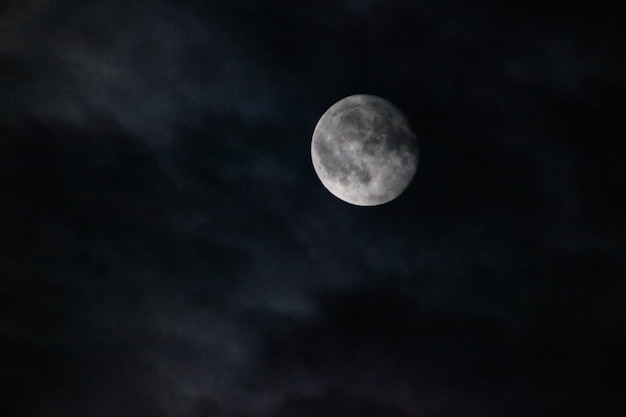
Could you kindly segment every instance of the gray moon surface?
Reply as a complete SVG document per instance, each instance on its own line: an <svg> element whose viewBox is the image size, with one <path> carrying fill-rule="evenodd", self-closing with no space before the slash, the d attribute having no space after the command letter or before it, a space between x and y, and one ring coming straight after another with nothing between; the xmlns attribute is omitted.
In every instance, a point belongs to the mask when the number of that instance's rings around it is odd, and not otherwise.
<svg viewBox="0 0 626 417"><path fill-rule="evenodd" d="M387 100L376 96L363 94L349 96L332 105L322 116L316 126L312 137L311 152L312 161L315 171L322 183L333 195L346 202L361 206L373 206L387 203L402 194L411 182L417 170L418 158L418 144L414 133L405 115Z"/></svg>

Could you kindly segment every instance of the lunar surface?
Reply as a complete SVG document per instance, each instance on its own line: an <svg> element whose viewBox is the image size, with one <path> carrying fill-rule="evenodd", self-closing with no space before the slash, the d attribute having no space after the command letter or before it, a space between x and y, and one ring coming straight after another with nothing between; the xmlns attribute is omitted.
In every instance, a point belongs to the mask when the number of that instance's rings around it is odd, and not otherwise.
<svg viewBox="0 0 626 417"><path fill-rule="evenodd" d="M324 113L317 124L312 138L311 153L314 168L323 185L334 195L344 201L358 206L373 206L386 203L398 197L408 186L416 173L418 158L418 146L416 138L404 114L387 100L371 95L353 95L338 101Z"/></svg>

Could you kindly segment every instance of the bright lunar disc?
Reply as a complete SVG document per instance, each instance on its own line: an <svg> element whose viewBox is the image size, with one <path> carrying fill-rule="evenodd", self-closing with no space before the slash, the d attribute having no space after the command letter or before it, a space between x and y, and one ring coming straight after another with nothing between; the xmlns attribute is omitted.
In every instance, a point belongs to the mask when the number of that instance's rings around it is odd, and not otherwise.
<svg viewBox="0 0 626 417"><path fill-rule="evenodd" d="M404 114L387 100L371 95L352 95L337 102L324 113L317 124L312 138L311 155L314 168L323 185L334 195L344 201L358 206L372 206L386 203L398 197L408 186L416 172L418 160L418 147L416 138Z"/></svg>

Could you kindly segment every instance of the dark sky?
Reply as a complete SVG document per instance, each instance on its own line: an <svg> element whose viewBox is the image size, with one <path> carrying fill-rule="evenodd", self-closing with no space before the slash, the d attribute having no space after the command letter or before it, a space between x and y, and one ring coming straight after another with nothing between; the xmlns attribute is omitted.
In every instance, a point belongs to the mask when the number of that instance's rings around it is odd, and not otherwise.
<svg viewBox="0 0 626 417"><path fill-rule="evenodd" d="M378 0L190 1L106 0L12 0L0 5L0 415L15 417L589 417L616 417L626 410L626 167L624 13L603 1ZM379 94L403 110L420 140L420 163L414 181L400 198L379 207L354 207L332 196L317 179L310 160L310 138L319 117L337 100L354 93Z"/></svg>

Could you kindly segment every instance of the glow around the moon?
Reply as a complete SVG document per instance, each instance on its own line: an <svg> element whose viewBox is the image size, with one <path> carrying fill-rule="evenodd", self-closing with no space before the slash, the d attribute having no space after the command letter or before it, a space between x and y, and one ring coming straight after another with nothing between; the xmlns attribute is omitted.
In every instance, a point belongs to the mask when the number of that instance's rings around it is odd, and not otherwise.
<svg viewBox="0 0 626 417"><path fill-rule="evenodd" d="M345 98L331 106L322 116L317 124L312 138L311 153L314 168L323 185L335 196L351 204L362 206L372 206L386 203L398 197L408 187L416 172L418 160L418 146L415 136L404 114L387 100L371 95L354 95Z"/></svg>

